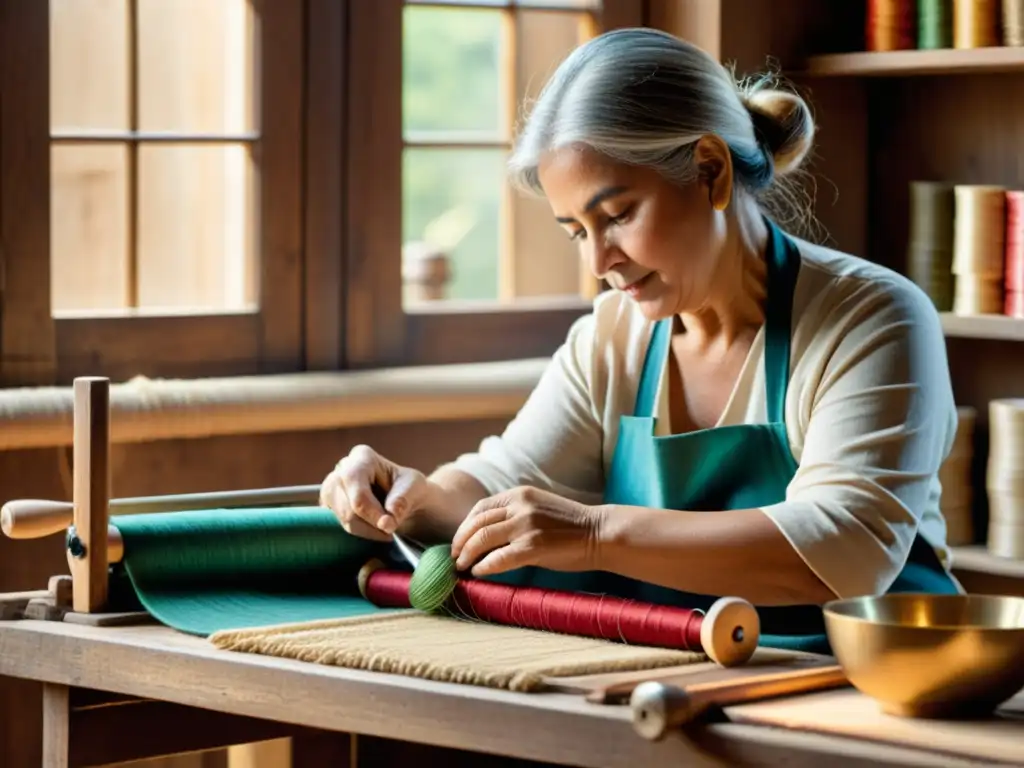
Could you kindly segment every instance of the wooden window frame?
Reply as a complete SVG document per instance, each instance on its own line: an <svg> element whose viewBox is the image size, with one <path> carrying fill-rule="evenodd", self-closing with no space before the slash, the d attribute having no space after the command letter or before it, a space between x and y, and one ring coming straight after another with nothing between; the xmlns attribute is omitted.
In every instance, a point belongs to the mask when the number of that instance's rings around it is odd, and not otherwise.
<svg viewBox="0 0 1024 768"><path fill-rule="evenodd" d="M401 264L402 234L402 0L376 0L367 3L349 2L348 152L347 197L346 297L344 315L346 365L353 368L401 365L472 363L551 355L564 339L572 323L592 308L585 298L528 299L512 305L495 302L461 306L444 302L415 308L403 307ZM595 25L598 31L644 24L644 0L604 0Z"/></svg>
<svg viewBox="0 0 1024 768"><path fill-rule="evenodd" d="M404 365L465 363L547 356L560 344L572 322L590 310L588 301L562 298L525 300L514 307L498 304L466 309L444 304L408 311L402 304L401 249L402 154L401 81L402 4L400 0L252 0L261 20L258 45L263 94L283 93L274 110L273 97L260 99L261 293L257 312L202 315L54 318L50 302L50 221L49 12L46 0L12 0L0 4L0 386L66 384L78 375L104 375L120 381L136 376L183 378ZM644 24L643 0L605 0L597 25L601 30Z"/></svg>
<svg viewBox="0 0 1024 768"><path fill-rule="evenodd" d="M0 382L5 385L65 384L78 375L104 375L120 381L137 375L156 377L187 377L299 370L307 366L305 296L311 264L305 259L305 245L327 246L331 224L325 223L324 208L332 199L307 200L306 185L312 181L325 187L323 177L307 178L304 167L309 138L321 143L332 116L329 110L306 110L311 92L305 88L308 64L314 56L329 66L315 77L318 89L340 85L341 63L330 69L332 53L325 47L343 40L343 9L324 0L253 0L257 29L258 113L255 152L259 177L258 254L259 298L254 312L165 315L54 317L51 309L49 63L49 3L44 0L14 0L0 4L0 195L0 291ZM324 331L313 338L314 364L331 368L340 355L324 348ZM338 252L319 250L313 272L321 277ZM337 25L318 33L316 25L333 18ZM308 45L307 33L311 33L319 45Z"/></svg>

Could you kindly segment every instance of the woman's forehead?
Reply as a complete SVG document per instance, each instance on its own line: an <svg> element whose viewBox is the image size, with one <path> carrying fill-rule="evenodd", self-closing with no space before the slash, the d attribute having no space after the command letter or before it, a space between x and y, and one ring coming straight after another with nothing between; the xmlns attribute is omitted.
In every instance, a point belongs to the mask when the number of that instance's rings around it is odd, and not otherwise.
<svg viewBox="0 0 1024 768"><path fill-rule="evenodd" d="M564 208L575 214L594 207L604 200L630 190L658 185L660 178L652 169L617 162L586 147L566 147L546 153L538 166L538 177L545 194L555 209Z"/></svg>

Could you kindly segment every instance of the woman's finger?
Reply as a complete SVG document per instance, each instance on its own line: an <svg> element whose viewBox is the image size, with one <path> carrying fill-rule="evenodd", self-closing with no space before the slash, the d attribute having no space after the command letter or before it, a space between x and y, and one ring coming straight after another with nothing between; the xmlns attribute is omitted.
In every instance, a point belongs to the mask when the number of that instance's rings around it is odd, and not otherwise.
<svg viewBox="0 0 1024 768"><path fill-rule="evenodd" d="M488 520L493 521L503 519L508 516L506 507L480 508L481 501L470 512L458 527L452 539L452 557L458 558L467 540L483 525L488 524Z"/></svg>
<svg viewBox="0 0 1024 768"><path fill-rule="evenodd" d="M420 504L425 480L422 474L414 470L402 468L398 472L384 502L384 510L395 519L396 524L400 525Z"/></svg>
<svg viewBox="0 0 1024 768"><path fill-rule="evenodd" d="M348 533L358 537L383 542L391 541L391 535L371 526L364 520L353 515L349 517L348 522L341 525Z"/></svg>
<svg viewBox="0 0 1024 768"><path fill-rule="evenodd" d="M347 499L348 504L355 516L361 518L371 526L390 534L395 530L395 519L387 514L374 493L375 468L364 461L353 461L349 456L339 463L337 471L340 485Z"/></svg>
<svg viewBox="0 0 1024 768"><path fill-rule="evenodd" d="M320 497L320 506L328 508L332 511L345 531L355 536L381 541L388 541L391 537L387 534L371 526L353 513L346 494L336 475L332 472L321 486Z"/></svg>
<svg viewBox="0 0 1024 768"><path fill-rule="evenodd" d="M517 531L516 521L510 518L507 508L496 508L482 513L464 523L465 529L461 528L456 534L459 538L458 553L453 555L456 559L456 569L464 570L495 548L510 543Z"/></svg>
<svg viewBox="0 0 1024 768"><path fill-rule="evenodd" d="M535 560L536 550L528 544L525 539L520 538L513 540L505 546L500 547L489 552L477 563L471 568L471 574L476 577L481 577L505 572L537 564Z"/></svg>

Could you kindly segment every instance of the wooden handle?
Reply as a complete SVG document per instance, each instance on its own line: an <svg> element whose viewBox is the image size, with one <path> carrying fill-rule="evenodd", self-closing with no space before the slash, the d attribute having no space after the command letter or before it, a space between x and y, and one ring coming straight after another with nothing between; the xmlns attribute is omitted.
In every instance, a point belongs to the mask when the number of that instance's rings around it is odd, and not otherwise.
<svg viewBox="0 0 1024 768"><path fill-rule="evenodd" d="M306 485L276 488L116 499L109 501L111 514L141 514L184 510L270 506L297 504L318 505L320 486ZM43 500L14 500L5 503L0 511L0 529L6 536L16 539L40 538L62 532L73 524L74 508L70 502Z"/></svg>
<svg viewBox="0 0 1024 768"><path fill-rule="evenodd" d="M0 510L0 529L7 537L15 539L26 539L46 537L66 530L73 522L74 509L73 504L66 502L28 499L8 501Z"/></svg>
<svg viewBox="0 0 1024 768"><path fill-rule="evenodd" d="M839 687L848 684L846 676L837 664L823 667L774 673L742 679L712 682L683 687L652 681L643 682L633 690L630 700L634 728L638 734L652 741L658 740L671 730L685 725L711 708L750 702L762 699Z"/></svg>

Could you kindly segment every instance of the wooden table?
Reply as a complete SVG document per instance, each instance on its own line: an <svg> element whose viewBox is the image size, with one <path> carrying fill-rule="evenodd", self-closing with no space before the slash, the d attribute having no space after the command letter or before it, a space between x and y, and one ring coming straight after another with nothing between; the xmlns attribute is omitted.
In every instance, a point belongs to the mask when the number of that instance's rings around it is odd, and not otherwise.
<svg viewBox="0 0 1024 768"><path fill-rule="evenodd" d="M89 765L289 736L295 739L294 767L352 765L348 751L327 756L323 735L345 733L400 740L412 745L433 745L550 764L611 768L653 768L657 766L754 765L822 766L933 765L946 767L970 764L937 752L883 745L862 739L823 735L728 721L756 704L726 709L722 722L706 722L653 744L633 732L628 707L587 703L581 696L565 693L521 694L216 650L202 638L187 636L162 626L94 627L51 621L0 621L0 674L44 682L44 768ZM855 690L845 689L825 695L833 708L861 700ZM1021 755L1024 764L1024 724L1022 720Z"/></svg>

